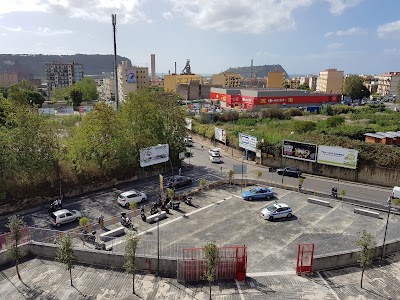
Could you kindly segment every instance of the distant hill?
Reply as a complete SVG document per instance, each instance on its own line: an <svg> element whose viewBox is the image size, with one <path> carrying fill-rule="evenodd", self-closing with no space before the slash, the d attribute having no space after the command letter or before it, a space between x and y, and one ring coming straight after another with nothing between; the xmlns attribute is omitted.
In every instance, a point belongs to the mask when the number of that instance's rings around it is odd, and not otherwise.
<svg viewBox="0 0 400 300"><path fill-rule="evenodd" d="M16 71L20 78L37 78L45 76L45 63L58 62L71 62L71 61L83 64L84 66L85 75L98 75L103 73L101 72L112 72L113 68L114 56L112 55L89 54L61 55L45 55L37 54L39 55L17 54L0 54L0 73L7 71ZM122 61L127 61L130 66L132 62L127 58L121 56L117 56L117 61L118 65Z"/></svg>
<svg viewBox="0 0 400 300"><path fill-rule="evenodd" d="M279 65L269 65L257 66L253 66L252 75L253 73L253 78L263 78L267 77L267 74L272 71L277 71L284 72L286 78L290 78L289 77L287 73L283 68L282 66L278 64ZM233 72L241 75L242 78L251 78L251 66L247 66L245 67L228 68L225 72Z"/></svg>

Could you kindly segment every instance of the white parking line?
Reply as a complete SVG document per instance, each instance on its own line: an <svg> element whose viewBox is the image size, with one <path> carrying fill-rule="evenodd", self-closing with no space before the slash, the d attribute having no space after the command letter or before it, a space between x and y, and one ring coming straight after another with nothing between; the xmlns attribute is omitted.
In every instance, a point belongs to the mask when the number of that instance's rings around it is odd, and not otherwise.
<svg viewBox="0 0 400 300"><path fill-rule="evenodd" d="M260 277L273 276L290 275L296 275L296 272L294 271L278 271L274 272L260 272L250 273L246 273L246 276L251 277Z"/></svg>
<svg viewBox="0 0 400 300"><path fill-rule="evenodd" d="M245 298L243 294L243 292L240 287L240 285L238 281L238 280L235 279L236 284L241 300L245 300Z"/></svg>
<svg viewBox="0 0 400 300"><path fill-rule="evenodd" d="M317 274L324 283L334 297L338 300L340 300L340 299L336 292L332 289L328 283L323 277L320 273L319 271L316 272Z"/></svg>

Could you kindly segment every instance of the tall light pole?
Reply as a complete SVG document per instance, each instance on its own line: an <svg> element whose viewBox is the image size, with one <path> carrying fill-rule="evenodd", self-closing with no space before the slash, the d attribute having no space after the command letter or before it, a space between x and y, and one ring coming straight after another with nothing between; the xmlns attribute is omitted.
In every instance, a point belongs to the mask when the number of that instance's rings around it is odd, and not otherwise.
<svg viewBox="0 0 400 300"><path fill-rule="evenodd" d="M115 86L116 88L115 92L115 96L116 106L117 112L119 109L119 98L118 85L117 62L117 58L116 39L116 14L112 14L112 19L114 44L114 68Z"/></svg>
<svg viewBox="0 0 400 300"><path fill-rule="evenodd" d="M386 223L384 237L382 249L381 260L383 260L384 253L385 249L385 244L387 231L388 225L390 214L391 207L392 197L390 196L387 201L388 209L387 221Z"/></svg>
<svg viewBox="0 0 400 300"><path fill-rule="evenodd" d="M242 156L242 165L241 172L242 178L241 187L241 191L242 193L243 179L243 172L244 174L243 170L244 164L243 166L244 160L244 156Z"/></svg>
<svg viewBox="0 0 400 300"><path fill-rule="evenodd" d="M160 270L159 272L160 262L160 247L159 230L159 218L158 217L154 219L157 223L157 274L159 277Z"/></svg>

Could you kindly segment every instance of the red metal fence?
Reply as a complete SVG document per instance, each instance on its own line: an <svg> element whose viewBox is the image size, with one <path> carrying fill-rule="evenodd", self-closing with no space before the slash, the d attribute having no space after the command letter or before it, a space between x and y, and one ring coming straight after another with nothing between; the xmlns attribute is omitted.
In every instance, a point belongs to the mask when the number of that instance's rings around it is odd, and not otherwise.
<svg viewBox="0 0 400 300"><path fill-rule="evenodd" d="M246 246L224 246L219 248L219 264L216 271L216 280L231 279L236 279L241 281L245 279L246 275L247 257ZM182 251L182 257L178 259L177 274L178 281L196 281L205 280L205 273L206 269L205 267L206 259L203 248L184 248Z"/></svg>
<svg viewBox="0 0 400 300"><path fill-rule="evenodd" d="M312 271L312 267L314 252L314 244L299 244L298 247L298 251L296 269L296 273L298 274L307 273L311 273Z"/></svg>

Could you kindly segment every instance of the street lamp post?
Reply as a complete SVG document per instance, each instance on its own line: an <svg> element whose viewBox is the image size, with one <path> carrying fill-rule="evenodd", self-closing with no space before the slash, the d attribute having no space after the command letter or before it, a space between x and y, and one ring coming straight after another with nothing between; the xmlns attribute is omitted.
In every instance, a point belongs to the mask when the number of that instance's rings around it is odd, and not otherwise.
<svg viewBox="0 0 400 300"><path fill-rule="evenodd" d="M391 205L392 198L390 196L387 201L388 206L388 210L387 221L386 223L384 237L382 249L381 260L383 260L384 253L385 249L385 244L387 231L389 219L390 215Z"/></svg>
<svg viewBox="0 0 400 300"><path fill-rule="evenodd" d="M160 271L159 270L160 262L159 264L160 260L160 246L159 229L159 219L158 216L155 220L157 223L157 275L159 276Z"/></svg>
<svg viewBox="0 0 400 300"><path fill-rule="evenodd" d="M242 164L241 173L242 177L241 180L242 178L241 187L241 191L242 193L243 179L243 169L244 165L243 167L244 160L244 156L242 156Z"/></svg>

